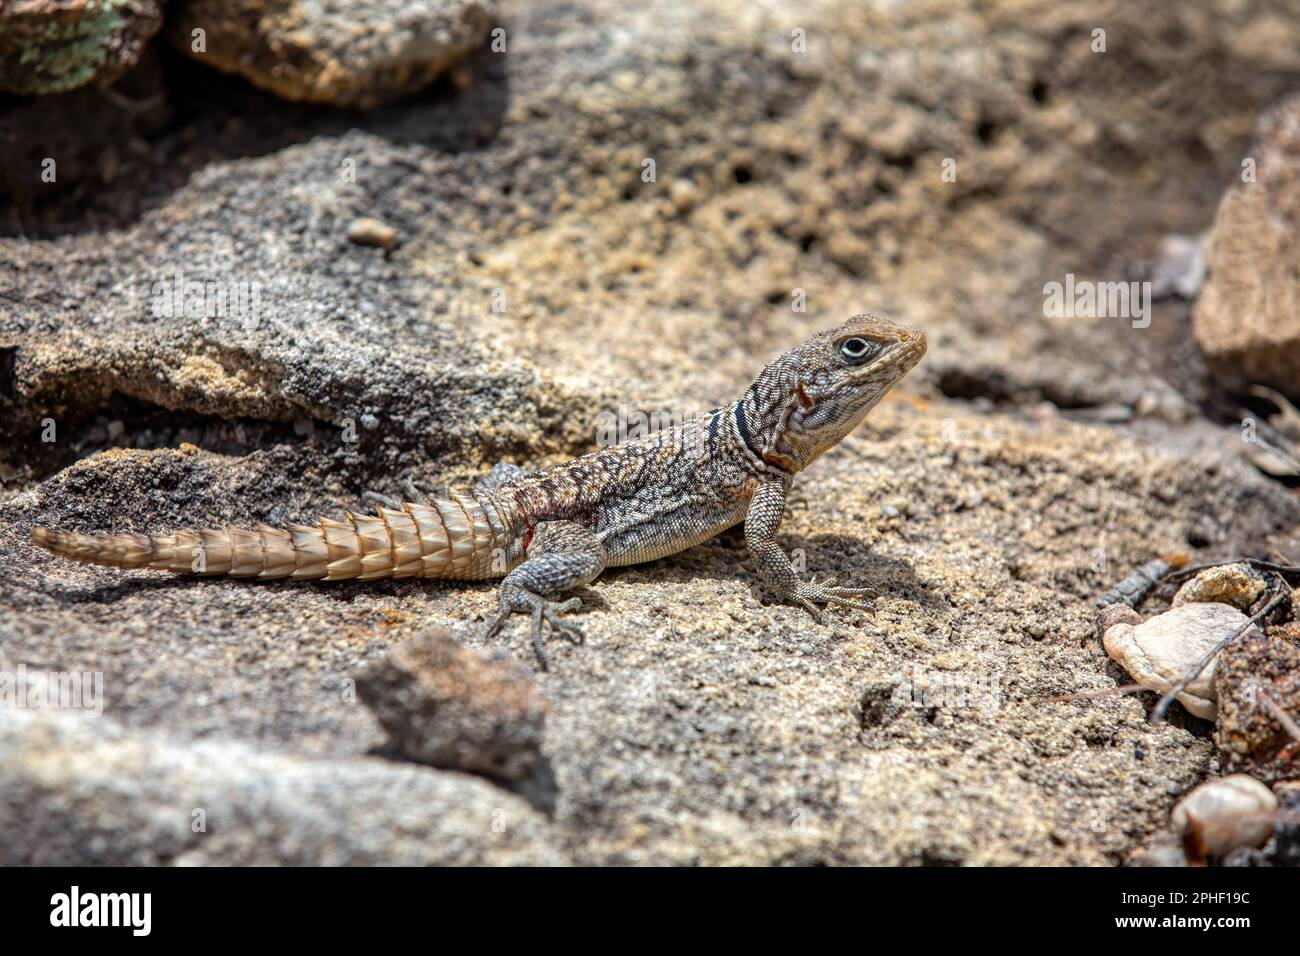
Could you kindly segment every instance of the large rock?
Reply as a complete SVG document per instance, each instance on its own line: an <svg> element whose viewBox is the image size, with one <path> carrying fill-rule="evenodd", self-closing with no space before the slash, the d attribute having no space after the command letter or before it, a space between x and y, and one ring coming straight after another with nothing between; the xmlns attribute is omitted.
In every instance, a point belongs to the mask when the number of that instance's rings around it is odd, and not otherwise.
<svg viewBox="0 0 1300 956"><path fill-rule="evenodd" d="M168 13L167 35L180 50L217 68L242 75L255 84L288 99L369 108L419 90L484 41L496 6L494 0L354 0L344 3L321 3L308 0L179 0Z"/></svg>
<svg viewBox="0 0 1300 956"><path fill-rule="evenodd" d="M1297 94L1277 104L1262 117L1246 158L1253 164L1254 182L1236 182L1223 198L1217 214L1209 256L1209 277L1193 310L1196 341L1213 369L1229 385L1239 389L1249 384L1265 384L1300 399L1300 98Z"/></svg>
<svg viewBox="0 0 1300 956"><path fill-rule="evenodd" d="M153 735L131 735L108 719L8 709L0 710L0 863L4 865L549 865L564 862L543 819L520 799L472 777L362 757L315 761L278 753L260 753L241 744L207 741L185 745Z"/></svg>
<svg viewBox="0 0 1300 956"><path fill-rule="evenodd" d="M109 83L135 65L148 41L162 25L161 3L156 0L12 0L0 6L0 91L23 95L63 93L93 82Z"/></svg>

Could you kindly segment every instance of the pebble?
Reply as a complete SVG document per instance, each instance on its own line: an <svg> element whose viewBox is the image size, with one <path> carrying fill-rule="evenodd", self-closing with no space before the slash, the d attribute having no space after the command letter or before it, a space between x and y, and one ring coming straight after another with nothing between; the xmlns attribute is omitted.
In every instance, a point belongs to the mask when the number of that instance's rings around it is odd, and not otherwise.
<svg viewBox="0 0 1300 956"><path fill-rule="evenodd" d="M1263 593L1267 584L1259 573L1244 563L1238 563L1208 568L1201 571L1182 585L1172 601L1174 608L1190 603L1220 603L1230 605L1242 611L1248 611Z"/></svg>
<svg viewBox="0 0 1300 956"><path fill-rule="evenodd" d="M358 245L391 249L396 248L399 243L397 232L394 228L377 219L368 217L363 217L354 220L348 227L347 236L350 241Z"/></svg>
<svg viewBox="0 0 1300 956"><path fill-rule="evenodd" d="M1174 831L1181 839L1189 857L1195 862L1210 857L1220 858L1241 847L1255 848L1264 844L1272 833L1279 801L1264 784L1244 774L1234 774L1199 786L1175 806L1171 814L1171 824Z"/></svg>
<svg viewBox="0 0 1300 956"><path fill-rule="evenodd" d="M1110 657L1120 663L1136 682L1157 690L1167 689L1192 670L1216 644L1246 624L1248 620L1239 610L1224 604L1210 603L1192 603L1177 607L1139 623L1131 623L1132 618L1123 611L1111 612L1126 618L1109 626L1103 637L1103 645ZM1176 697L1190 713L1203 719L1214 720L1217 714L1215 685L1216 658ZM1253 625L1246 635L1260 633Z"/></svg>

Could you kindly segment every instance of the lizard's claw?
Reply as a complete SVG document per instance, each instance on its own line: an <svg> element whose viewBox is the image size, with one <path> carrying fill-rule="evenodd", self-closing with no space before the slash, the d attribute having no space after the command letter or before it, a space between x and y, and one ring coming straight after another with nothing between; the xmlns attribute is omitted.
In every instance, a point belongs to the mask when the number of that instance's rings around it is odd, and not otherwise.
<svg viewBox="0 0 1300 956"><path fill-rule="evenodd" d="M585 637L580 627L562 619L559 615L580 608L582 603L579 598L573 597L561 602L553 602L520 589L513 594L513 600L503 600L501 609L487 629L486 636L495 636L512 613L531 612L532 619L531 640L536 657L543 672L549 669L549 658L542 639L543 622L575 644L583 644Z"/></svg>
<svg viewBox="0 0 1300 956"><path fill-rule="evenodd" d="M801 583L793 596L794 601L810 613L817 622L821 622L822 608L816 607L818 603L828 606L837 606L869 612L873 610L871 606L857 599L872 594L871 589L863 588L842 587L834 584L833 579L825 584Z"/></svg>

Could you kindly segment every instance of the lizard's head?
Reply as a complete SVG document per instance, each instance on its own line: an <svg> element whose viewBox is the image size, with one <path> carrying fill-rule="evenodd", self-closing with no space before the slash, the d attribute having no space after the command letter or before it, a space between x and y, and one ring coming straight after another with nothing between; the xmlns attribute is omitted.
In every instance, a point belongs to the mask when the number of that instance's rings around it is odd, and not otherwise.
<svg viewBox="0 0 1300 956"><path fill-rule="evenodd" d="M855 316L838 328L819 333L764 369L749 391L765 426L762 430L766 459L791 471L801 470L855 429L885 393L916 365L926 351L926 338L921 332L869 314Z"/></svg>

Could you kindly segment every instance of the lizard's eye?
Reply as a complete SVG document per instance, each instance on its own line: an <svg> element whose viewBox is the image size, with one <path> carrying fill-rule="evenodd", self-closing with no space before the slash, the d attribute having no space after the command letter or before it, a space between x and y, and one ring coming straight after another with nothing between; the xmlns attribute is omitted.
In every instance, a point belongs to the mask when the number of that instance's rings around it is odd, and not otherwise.
<svg viewBox="0 0 1300 956"><path fill-rule="evenodd" d="M874 355L880 349L880 344L861 337L851 337L840 344L839 351L842 358L849 364L853 365L862 364Z"/></svg>

